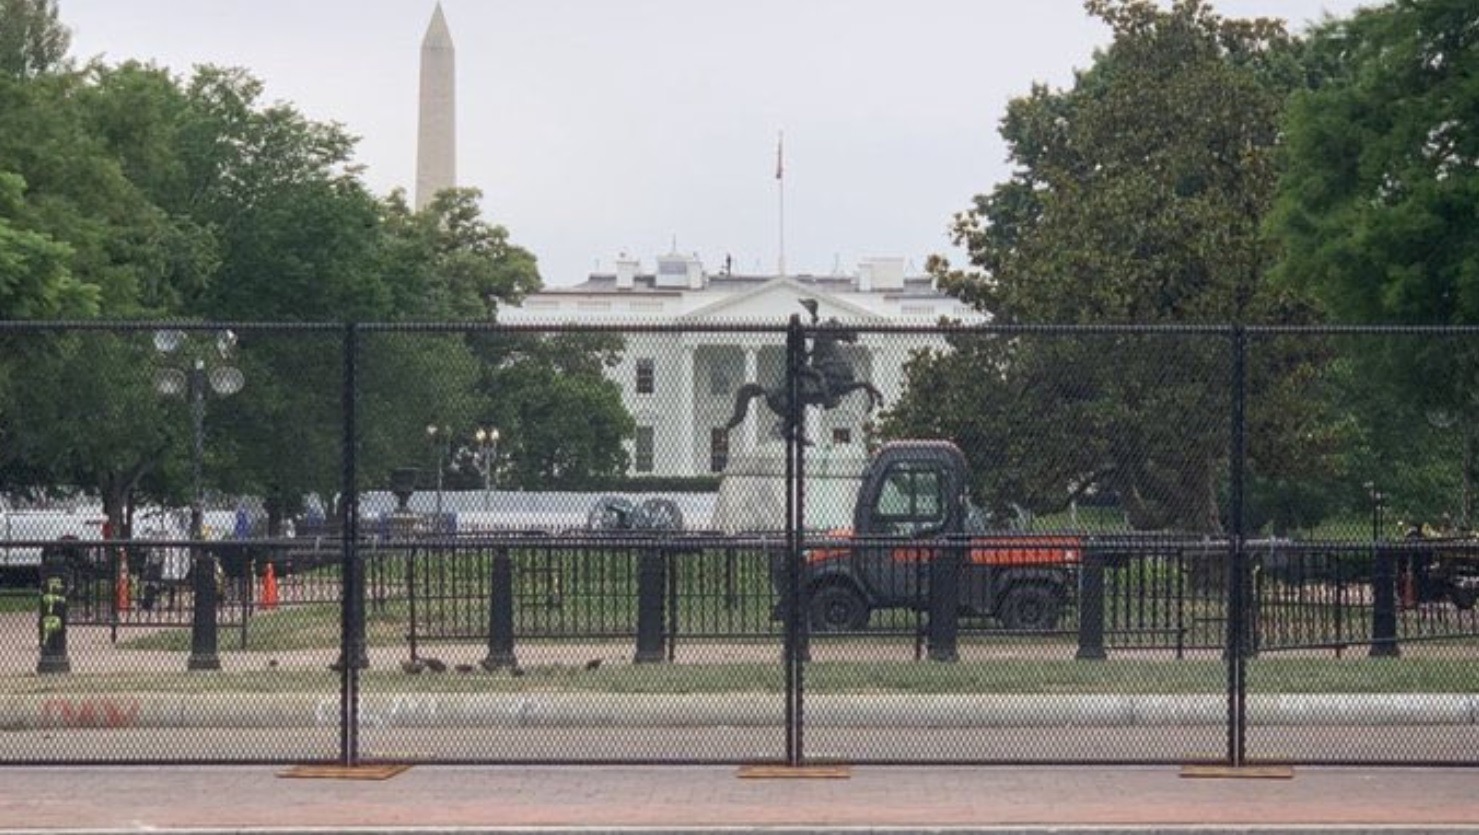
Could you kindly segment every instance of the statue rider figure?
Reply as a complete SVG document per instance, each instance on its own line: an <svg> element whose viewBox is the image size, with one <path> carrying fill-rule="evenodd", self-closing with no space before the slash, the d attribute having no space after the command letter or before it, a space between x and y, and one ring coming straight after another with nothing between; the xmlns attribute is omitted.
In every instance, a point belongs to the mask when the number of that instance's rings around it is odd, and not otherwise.
<svg viewBox="0 0 1479 835"><path fill-rule="evenodd" d="M868 382L856 380L853 367L841 346L858 341L858 333L832 318L821 324L816 299L803 299L799 302L807 310L816 333L810 344L804 347L804 357L799 371L798 392L802 407L819 406L826 410L837 408L846 395L862 390L868 397L868 409L872 410L882 404L882 394ZM757 383L745 383L736 393L735 411L725 428L731 430L745 419L750 399L763 396L766 406L775 414L786 420L790 413L788 392L784 384L774 389L765 389ZM783 425L782 434L788 438L798 427Z"/></svg>

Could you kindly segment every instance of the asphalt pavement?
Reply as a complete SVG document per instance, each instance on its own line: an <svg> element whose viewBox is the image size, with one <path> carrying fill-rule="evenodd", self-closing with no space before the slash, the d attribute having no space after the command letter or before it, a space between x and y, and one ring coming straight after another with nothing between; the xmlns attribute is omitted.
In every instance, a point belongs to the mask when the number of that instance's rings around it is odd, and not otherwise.
<svg viewBox="0 0 1479 835"><path fill-rule="evenodd" d="M1267 774L1252 768L1196 777L1175 766L1093 767L1010 767L836 766L778 770L758 777L739 766L538 766L524 767L415 766L389 777L360 770L328 777L290 777L288 766L154 767L50 767L0 768L0 833L264 832L457 833L681 833L710 832L844 833L1145 833L1479 833L1479 770L1455 768L1296 767Z"/></svg>

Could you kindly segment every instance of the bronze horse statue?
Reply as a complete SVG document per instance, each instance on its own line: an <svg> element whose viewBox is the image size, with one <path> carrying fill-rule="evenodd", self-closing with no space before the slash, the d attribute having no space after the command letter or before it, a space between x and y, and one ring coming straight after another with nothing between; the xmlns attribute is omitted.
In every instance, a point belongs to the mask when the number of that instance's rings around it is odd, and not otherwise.
<svg viewBox="0 0 1479 835"><path fill-rule="evenodd" d="M819 406L826 410L837 408L846 396L861 390L869 396L869 412L882 405L884 399L881 392L867 380L857 380L851 363L845 355L842 345L857 343L858 331L841 325L836 319L830 319L817 330L800 372L798 389L801 408ZM775 389L768 389L757 383L746 383L737 390L734 412L725 427L728 432L746 419L751 399L762 396L768 409L782 419L781 436L790 440L797 429L791 421L790 397L787 385L783 381ZM812 313L815 324L815 302L807 306L809 299L802 302Z"/></svg>

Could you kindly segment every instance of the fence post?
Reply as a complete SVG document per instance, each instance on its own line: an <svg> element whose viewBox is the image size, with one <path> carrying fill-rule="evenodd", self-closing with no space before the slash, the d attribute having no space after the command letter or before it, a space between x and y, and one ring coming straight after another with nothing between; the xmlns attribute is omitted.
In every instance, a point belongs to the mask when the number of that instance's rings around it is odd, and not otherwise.
<svg viewBox="0 0 1479 835"><path fill-rule="evenodd" d="M341 398L341 493L340 518L342 570L340 656L335 668L340 672L340 765L353 767L359 764L359 669L368 666L365 626L365 577L358 547L359 505L356 450L358 446L357 407L357 363L359 326L352 322L345 325L343 348L343 372Z"/></svg>
<svg viewBox="0 0 1479 835"><path fill-rule="evenodd" d="M1107 658L1104 643L1104 601L1105 592L1103 559L1096 549L1089 548L1084 551L1083 557L1084 561L1079 577L1079 610L1078 647L1075 658L1081 660L1103 660Z"/></svg>
<svg viewBox="0 0 1479 835"><path fill-rule="evenodd" d="M664 547L662 553L665 572L667 602L666 603L666 661L671 662L675 661L676 645L680 628L679 592L680 588L680 561L675 557L681 552L676 548Z"/></svg>
<svg viewBox="0 0 1479 835"><path fill-rule="evenodd" d="M663 555L659 548L648 544L639 548L638 571L637 629L635 663L657 663L665 660L663 631L664 612L665 570Z"/></svg>
<svg viewBox="0 0 1479 835"><path fill-rule="evenodd" d="M1397 555L1393 549L1376 545L1374 550L1372 575L1373 593L1372 624L1372 642L1368 653L1368 657L1400 657L1400 648L1397 642L1397 597L1396 592L1397 570Z"/></svg>
<svg viewBox="0 0 1479 835"><path fill-rule="evenodd" d="M786 346L786 371L787 413L785 420L791 430L786 440L786 558L785 609L786 614L784 655L786 702L785 714L786 734L786 764L793 767L800 766L804 759L804 662L809 655L809 640L807 634L807 596L803 587L804 556L802 552L804 533L804 451L805 409L801 405L800 374L806 358L805 334L799 315L792 315L788 323Z"/></svg>
<svg viewBox="0 0 1479 835"><path fill-rule="evenodd" d="M1227 655L1228 737L1228 757L1230 766L1243 767L1246 756L1246 676L1245 653L1247 646L1247 570L1244 538L1245 514L1244 504L1246 453L1246 364L1247 342L1245 327L1241 323L1233 325L1231 332L1232 376L1230 427L1230 549L1227 572L1228 604Z"/></svg>
<svg viewBox="0 0 1479 835"><path fill-rule="evenodd" d="M192 617L191 652L187 662L187 670L193 671L222 669L218 653L217 614L218 603L217 584L218 561L213 553L198 542L192 545L194 552L192 563Z"/></svg>
<svg viewBox="0 0 1479 835"><path fill-rule="evenodd" d="M492 562L491 592L490 597L488 654L480 663L483 668L490 672L504 667L517 668L514 643L513 614L513 575L510 555L507 547L501 546L495 549Z"/></svg>
<svg viewBox="0 0 1479 835"><path fill-rule="evenodd" d="M36 670L37 674L65 674L71 671L67 647L67 589L65 556L57 546L47 546L42 553L40 592L39 596L38 629L40 653Z"/></svg>
<svg viewBox="0 0 1479 835"><path fill-rule="evenodd" d="M958 643L959 575L961 564L961 546L952 544L934 550L930 564L929 620L928 629L928 658L933 661L944 662L954 662L958 660Z"/></svg>

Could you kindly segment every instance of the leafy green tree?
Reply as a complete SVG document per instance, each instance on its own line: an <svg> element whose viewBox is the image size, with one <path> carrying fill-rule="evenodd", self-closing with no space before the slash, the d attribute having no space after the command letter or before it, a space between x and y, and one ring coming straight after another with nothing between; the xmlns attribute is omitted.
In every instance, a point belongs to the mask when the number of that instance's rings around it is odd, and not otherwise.
<svg viewBox="0 0 1479 835"><path fill-rule="evenodd" d="M25 183L18 175L0 172L0 319L50 318L63 315L86 316L96 312L97 303L96 294L73 278L68 265L72 253L70 248L43 233L15 228L9 218L18 213Z"/></svg>
<svg viewBox="0 0 1479 835"><path fill-rule="evenodd" d="M534 255L510 242L508 230L483 219L477 202L482 194L476 189L465 188L442 191L422 211L412 212L401 190L392 193L382 204L382 220L385 234L380 269L392 278L393 306L401 319L436 319L450 321L478 321L495 317L500 304L515 303L542 285Z"/></svg>
<svg viewBox="0 0 1479 835"><path fill-rule="evenodd" d="M1001 129L1017 167L1013 176L955 218L954 237L968 251L973 270L957 271L939 259L932 265L942 287L1007 324L1204 324L1305 321L1309 312L1294 296L1270 291L1262 278L1273 257L1259 230L1273 194L1280 113L1290 88L1302 79L1294 44L1277 21L1223 19L1204 0L1177 0L1166 10L1147 0L1087 0L1086 9L1112 27L1114 40L1066 91L1038 87L1010 104ZM963 335L955 340L955 352L922 355L911 364L908 392L882 426L887 435L933 434L959 439L973 460L983 498L999 506L1016 503L1036 511L1055 510L1088 491L1117 495L1135 528L1213 531L1223 526L1219 499L1227 470L1230 354L1226 338L1116 335L1072 339ZM1268 398L1249 419L1271 443L1253 454L1268 477L1323 464L1319 456L1281 457L1271 449L1312 421L1307 409L1282 410L1288 398ZM938 415L929 412L945 385L958 388ZM1292 370L1308 359L1295 353L1270 365ZM1272 392L1293 373L1268 371Z"/></svg>
<svg viewBox="0 0 1479 835"><path fill-rule="evenodd" d="M465 331L443 326L366 335L356 357L362 381L358 459L369 486L405 462L407 450L424 445L426 424L502 425L512 441L503 447L511 482L567 484L621 470L629 419L598 371L619 341L512 335L490 340L486 327L500 308L540 286L535 257L511 242L506 229L482 219L476 190L451 190L417 213L397 193L383 200L367 191L353 158L355 140L341 126L312 121L289 104L265 104L262 83L244 70L204 66L185 79L138 61L71 69L54 0L0 0L0 318L91 317L201 321L469 323ZM153 393L148 372L161 363L144 330L113 334L26 335L7 342L0 370L0 489L26 491L68 485L101 491L110 510L124 515L136 492L173 504L189 497L189 415ZM208 398L206 477L211 489L264 496L273 512L292 512L305 493L331 494L339 485L343 421L338 396L345 364L342 328L246 329L232 361L245 373L246 388L224 404ZM510 406L533 396L555 413L590 416L586 425L558 432ZM89 417L101 416L138 443L108 442ZM40 392L59 401L19 407Z"/></svg>
<svg viewBox="0 0 1479 835"><path fill-rule="evenodd" d="M1273 278L1282 286L1314 296L1330 320L1354 324L1479 325L1479 129L1473 114L1479 111L1479 9L1463 0L1401 0L1360 10L1349 19L1328 22L1312 34L1308 52L1316 83L1293 97L1287 115L1283 175L1269 226L1282 248ZM1470 339L1391 339L1359 353L1349 371L1361 378L1367 400L1378 397L1392 407L1361 411L1366 418L1385 417L1384 423L1362 422L1362 431L1376 450L1369 477L1388 487L1403 480L1390 464L1402 459L1407 469L1434 470L1439 463L1413 459L1434 446L1412 443L1436 426L1461 439L1462 452L1442 457L1463 461L1463 521L1472 524L1472 466L1479 409L1479 350Z"/></svg>
<svg viewBox="0 0 1479 835"><path fill-rule="evenodd" d="M625 342L616 334L582 333L537 334L517 333L479 339L475 342L479 354L487 360L483 389L491 409L485 425L497 426L505 440L500 444L500 459L506 458L507 485L524 489L590 489L604 481L625 475L629 461L622 443L635 435L635 421L622 404L619 386L604 374L619 361Z"/></svg>
<svg viewBox="0 0 1479 835"><path fill-rule="evenodd" d="M1311 48L1327 75L1320 84L1293 97L1287 121L1286 165L1272 226L1284 248L1275 276L1285 284L1312 292L1335 320L1348 323L1465 324L1479 323L1479 240L1474 221L1479 212L1479 88L1474 82L1479 66L1475 32L1479 27L1479 9L1461 0L1405 1L1361 10L1348 20L1330 22L1313 35Z"/></svg>
<svg viewBox="0 0 1479 835"><path fill-rule="evenodd" d="M627 461L622 442L634 433L634 422L621 403L619 388L604 377L604 370L618 360L624 342L616 335L509 333L476 328L451 334L424 331L395 335L393 340L375 339L377 362L416 365L383 379L405 391L422 391L414 409L385 410L375 423L392 430L380 443L384 475L414 450L414 460L435 460L425 452L424 427L433 424L450 430L466 444L476 427L497 427L501 434L497 466L500 486L527 489L577 489L624 472ZM541 286L534 255L510 243L506 229L482 220L475 189L444 191L420 211L412 212L399 191L385 200L381 268L389 277L399 320L485 323L496 316L500 305L514 302ZM442 391L430 394L420 388L434 380Z"/></svg>
<svg viewBox="0 0 1479 835"><path fill-rule="evenodd" d="M70 41L70 33L59 21L56 0L0 0L0 74L22 79L64 69Z"/></svg>
<svg viewBox="0 0 1479 835"><path fill-rule="evenodd" d="M15 226L41 234L69 247L68 271L78 283L93 287L100 315L123 318L162 312L148 300L148 289L161 283L185 261L172 217L120 165L121 154L132 151L98 131L93 113L108 95L98 82L108 71L92 66L85 72L43 75L26 80L0 76L0 168L17 174L25 180L24 196L8 215Z"/></svg>
<svg viewBox="0 0 1479 835"><path fill-rule="evenodd" d="M142 370L149 367L147 340L103 332L31 334L26 369L17 379L25 405L5 417L6 442L1 455L9 488L35 493L58 487L85 487L96 491L117 530L122 531L136 490L153 475L158 486L158 470L174 447L188 448L187 421L169 420L169 405L158 398Z"/></svg>

